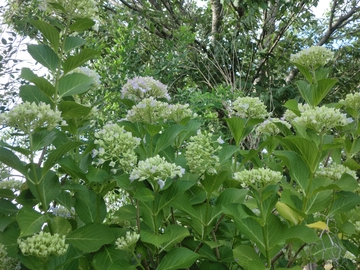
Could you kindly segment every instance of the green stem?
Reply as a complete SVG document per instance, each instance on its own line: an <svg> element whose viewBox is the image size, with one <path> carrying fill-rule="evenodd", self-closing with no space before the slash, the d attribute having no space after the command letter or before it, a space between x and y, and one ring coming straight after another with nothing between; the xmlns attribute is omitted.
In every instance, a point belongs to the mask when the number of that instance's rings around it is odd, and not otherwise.
<svg viewBox="0 0 360 270"><path fill-rule="evenodd" d="M262 196L262 188L261 188L257 190L259 193L259 208L264 224L262 225L262 229L263 237L265 248L265 253L267 264L267 268L270 269L271 265L271 258L269 252L269 246L268 241L267 230L265 229L266 221L266 216L263 209Z"/></svg>
<svg viewBox="0 0 360 270"><path fill-rule="evenodd" d="M146 270L141 263L141 262L137 256L134 252L135 251L132 251L132 255L133 255L138 264L139 267L140 265L141 269Z"/></svg>

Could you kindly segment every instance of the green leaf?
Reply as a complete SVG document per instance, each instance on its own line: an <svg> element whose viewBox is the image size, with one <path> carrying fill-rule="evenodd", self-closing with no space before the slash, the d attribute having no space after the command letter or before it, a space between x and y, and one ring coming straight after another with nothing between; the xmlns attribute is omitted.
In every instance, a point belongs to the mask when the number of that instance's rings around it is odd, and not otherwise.
<svg viewBox="0 0 360 270"><path fill-rule="evenodd" d="M104 246L101 250L96 253L92 261L93 266L97 270L111 270L109 269L118 270L136 270L135 266L130 264L132 263L129 260L125 259L127 255L128 254L124 251L116 249L114 246Z"/></svg>
<svg viewBox="0 0 360 270"><path fill-rule="evenodd" d="M115 240L116 238L115 234L112 232L108 226L101 224L97 224L87 224L84 226L71 232L67 235L66 240L76 248L81 251L87 253L95 252L100 249L102 245L108 244Z"/></svg>
<svg viewBox="0 0 360 270"><path fill-rule="evenodd" d="M59 59L55 52L47 45L43 45L39 44L40 45L35 45L29 44L28 47L28 51L29 53L33 58L35 60L47 68L54 72L55 72L58 67L59 61Z"/></svg>
<svg viewBox="0 0 360 270"><path fill-rule="evenodd" d="M324 99L331 89L338 81L337 79L327 78L323 78L325 79L318 80L316 90L312 92L312 96L313 106L316 106Z"/></svg>
<svg viewBox="0 0 360 270"><path fill-rule="evenodd" d="M80 53L73 56L69 56L68 59L65 60L63 68L64 68L64 72L65 74L74 69L77 67L81 66L89 60L93 59L94 58L100 54L98 51L90 49L83 49Z"/></svg>
<svg viewBox="0 0 360 270"><path fill-rule="evenodd" d="M30 23L34 25L43 35L49 42L52 47L55 51L57 51L59 47L59 42L60 38L59 35L59 31L53 26L52 25L40 20L31 20Z"/></svg>
<svg viewBox="0 0 360 270"><path fill-rule="evenodd" d="M70 119L74 118L83 117L87 116L90 112L91 111L91 107L84 106L75 102L71 101L63 101L59 103L58 108L62 113L62 117L66 119Z"/></svg>
<svg viewBox="0 0 360 270"><path fill-rule="evenodd" d="M94 81L93 80L93 79L83 74L77 73L73 73L67 75L63 77L59 80L59 95L62 97L70 96L76 94L80 94L85 92L89 90Z"/></svg>
<svg viewBox="0 0 360 270"><path fill-rule="evenodd" d="M223 183L223 182L232 177L229 177L229 173L226 171L222 171L219 173L215 174L211 174L205 173L205 175L201 183L204 187L206 191L210 194L219 188Z"/></svg>
<svg viewBox="0 0 360 270"><path fill-rule="evenodd" d="M127 220L129 221L137 218L137 209L132 205L122 205L114 214L115 219L121 221L125 221Z"/></svg>
<svg viewBox="0 0 360 270"><path fill-rule="evenodd" d="M0 232L3 233L4 231L8 226L9 225L14 221L14 218L12 217L7 216L3 216L0 220ZM1 239L0 242L1 244Z"/></svg>
<svg viewBox="0 0 360 270"><path fill-rule="evenodd" d="M154 201L155 197L153 191L152 191L145 187L140 187L135 191L134 198L139 200L143 202L149 202Z"/></svg>
<svg viewBox="0 0 360 270"><path fill-rule="evenodd" d="M94 21L88 18L82 18L77 20L72 24L70 26L70 31L75 32L83 32L83 31L88 29L92 27L95 23Z"/></svg>
<svg viewBox="0 0 360 270"><path fill-rule="evenodd" d="M77 191L75 195L76 199L75 205L75 209L78 216L84 223L101 223L105 219L106 215L106 206L104 200L101 195L97 194L92 190L85 191Z"/></svg>
<svg viewBox="0 0 360 270"><path fill-rule="evenodd" d="M293 224L297 225L302 218L298 213L289 207L289 206L282 202L278 201L276 204L276 208L280 216L289 221Z"/></svg>
<svg viewBox="0 0 360 270"><path fill-rule="evenodd" d="M166 228L163 235L165 240L162 244L161 247L162 247L160 251L158 252L162 252L163 250L167 250L172 247L179 243L186 237L190 235L189 230L185 227L174 224L167 226Z"/></svg>
<svg viewBox="0 0 360 270"><path fill-rule="evenodd" d="M173 250L166 254L162 260L161 261L157 269L158 270L174 270L188 268L194 263L199 256L198 254L186 248L182 247Z"/></svg>
<svg viewBox="0 0 360 270"><path fill-rule="evenodd" d="M88 169L88 173L87 171L86 177L89 181L91 183L103 183L108 179L109 175L110 174L106 171L101 169L99 169L93 166L89 166Z"/></svg>
<svg viewBox="0 0 360 270"><path fill-rule="evenodd" d="M161 151L165 149L173 144L174 144L175 140L178 136L179 134L185 130L186 130L186 127L179 125L174 125L167 129L162 133L157 141L155 149L154 154L155 155Z"/></svg>
<svg viewBox="0 0 360 270"><path fill-rule="evenodd" d="M0 148L0 162L1 162L7 165L13 169L21 173L25 176L27 175L27 170L22 161L11 151L5 148L1 147Z"/></svg>
<svg viewBox="0 0 360 270"><path fill-rule="evenodd" d="M15 215L18 211L19 209L10 201L6 199L0 198L0 213L1 213L5 215Z"/></svg>
<svg viewBox="0 0 360 270"><path fill-rule="evenodd" d="M238 146L243 138L244 131L245 125L245 119L240 118L236 117L232 117L234 118L225 118L225 120L227 123L233 137L235 141L236 146Z"/></svg>
<svg viewBox="0 0 360 270"><path fill-rule="evenodd" d="M264 270L266 269L265 264L260 257L256 252L252 246L241 245L236 247L233 250L233 255L236 262L242 267L246 270Z"/></svg>
<svg viewBox="0 0 360 270"><path fill-rule="evenodd" d="M319 240L315 230L308 227L304 225L295 225L297 226L292 226L284 232L283 236L282 237L286 243L290 243L296 241L300 241L306 243L313 243Z"/></svg>
<svg viewBox="0 0 360 270"><path fill-rule="evenodd" d="M302 115L301 114L301 113L298 107L298 102L296 100L292 99L293 100L289 100L284 104L284 108L285 107L293 112L298 116Z"/></svg>
<svg viewBox="0 0 360 270"><path fill-rule="evenodd" d="M306 214L311 214L325 210L329 205L330 204L332 191L328 190L326 190L314 194L309 198L305 211Z"/></svg>
<svg viewBox="0 0 360 270"><path fill-rule="evenodd" d="M41 102L43 102L47 104L52 105L53 103L49 97L42 91L36 86L32 85L21 85L20 88L19 96L20 96L23 102L30 102L30 103L34 102L34 103L38 104Z"/></svg>
<svg viewBox="0 0 360 270"><path fill-rule="evenodd" d="M24 207L19 210L19 212L17 216L17 221L20 228L20 235L19 237L29 236L34 234L40 232L41 229L43 225L47 220L47 217L38 212L31 208L27 207Z"/></svg>
<svg viewBox="0 0 360 270"><path fill-rule="evenodd" d="M55 93L55 87L47 80L43 77L39 77L35 74L34 74L32 70L28 68L22 68L20 76L28 81L33 83L49 98L51 98Z"/></svg>
<svg viewBox="0 0 360 270"><path fill-rule="evenodd" d="M69 142L57 147L57 149L49 153L49 155L47 159L44 164L44 172L45 172L51 168L63 155L67 153L71 150L83 144L80 142Z"/></svg>
<svg viewBox="0 0 360 270"><path fill-rule="evenodd" d="M79 47L85 44L86 42L87 41L79 37L69 36L70 37L66 37L65 42L64 49L64 53L67 53L74 49Z"/></svg>
<svg viewBox="0 0 360 270"><path fill-rule="evenodd" d="M234 154L235 153L239 150L239 147L237 146L232 145L228 145L223 147L222 148L219 152L219 155L218 155L220 163L223 164L227 162Z"/></svg>
<svg viewBox="0 0 360 270"><path fill-rule="evenodd" d="M29 176L27 183L30 189L32 194L42 203L43 203L42 207L47 209L50 205L50 204L56 197L60 192L60 183L57 174L53 171L49 171L42 175L42 168L36 168L36 171L30 171Z"/></svg>
<svg viewBox="0 0 360 270"><path fill-rule="evenodd" d="M332 207L328 213L327 215L330 216L334 215L348 211L352 209L357 205L360 204L360 196L352 192L342 191L344 192L338 192L336 195L337 197L334 202Z"/></svg>
<svg viewBox="0 0 360 270"><path fill-rule="evenodd" d="M312 85L305 81L301 80L297 81L295 83L298 88L301 95L305 101L311 105L313 105L312 98Z"/></svg>
<svg viewBox="0 0 360 270"><path fill-rule="evenodd" d="M307 165L306 164L303 160L297 153L290 151L285 150L283 151L275 151L274 154L281 159L282 159L288 168L290 173L291 177L294 178L297 183L303 191L304 192L306 192L309 181L310 172Z"/></svg>
<svg viewBox="0 0 360 270"><path fill-rule="evenodd" d="M10 227L6 229L3 233L0 233L0 243L2 243L6 248L6 252L7 252L9 256L14 257L16 258L19 249L17 241L20 232L19 228L14 226L10 226Z"/></svg>
<svg viewBox="0 0 360 270"><path fill-rule="evenodd" d="M52 131L44 130L40 130L42 131L35 132L30 135L32 140L31 150L34 151L40 150L42 148L51 144L56 138L56 132Z"/></svg>
<svg viewBox="0 0 360 270"><path fill-rule="evenodd" d="M312 75L310 70L306 67L302 65L295 63L293 63L305 77L308 81L310 83L311 83L313 79L312 80Z"/></svg>
<svg viewBox="0 0 360 270"><path fill-rule="evenodd" d="M57 233L61 235L66 235L72 231L72 227L68 219L58 216L54 216L56 217L52 217L50 221L51 225L52 233Z"/></svg>

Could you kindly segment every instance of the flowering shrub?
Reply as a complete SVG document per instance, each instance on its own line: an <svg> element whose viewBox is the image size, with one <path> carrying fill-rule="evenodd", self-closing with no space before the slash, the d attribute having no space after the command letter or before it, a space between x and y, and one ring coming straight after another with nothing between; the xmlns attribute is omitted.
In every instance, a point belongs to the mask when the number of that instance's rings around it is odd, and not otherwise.
<svg viewBox="0 0 360 270"><path fill-rule="evenodd" d="M126 118L109 123L106 116L97 111L98 121L92 119L95 113L94 105L78 97L87 94L94 84L93 75L79 71L79 67L99 53L83 47L85 41L76 34L91 28L95 9L93 1L56 1L48 4L56 9L56 16L32 23L42 34L45 44L31 44L28 48L30 55L48 70L51 76L39 77L29 69L22 69L22 77L30 83L19 90L23 103L0 115L1 125L17 129L14 136L21 136L26 143L10 145L5 139L0 142L0 161L7 171L15 172L21 183L5 180L7 173L0 182L0 267L14 269L151 269L164 270L187 269L301 269L310 262L322 267L331 263L342 269L355 269L359 267L360 249L358 174L360 166L357 158L360 150L359 107L359 94L348 94L344 100L330 106L322 104L324 98L337 81L329 77L329 70L323 67L332 57L332 53L322 48L312 48L291 57L305 79L296 82L303 104L291 99L284 104L287 110L281 119L272 118L259 98L243 97L229 101L229 117L223 119L231 135L226 140L202 127L188 106L183 104L171 104L158 99L170 100L165 86L151 78L135 78L122 87L123 103L127 106ZM256 143L244 144L251 137L256 137Z"/></svg>

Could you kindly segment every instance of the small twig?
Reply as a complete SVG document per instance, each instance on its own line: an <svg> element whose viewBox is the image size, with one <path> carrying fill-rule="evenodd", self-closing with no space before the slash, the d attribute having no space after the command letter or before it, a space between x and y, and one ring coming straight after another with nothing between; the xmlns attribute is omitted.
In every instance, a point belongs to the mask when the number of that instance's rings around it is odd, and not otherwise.
<svg viewBox="0 0 360 270"><path fill-rule="evenodd" d="M281 257L285 254L283 250L283 249L277 253L272 259L271 262L272 267L274 263ZM288 244L286 245L285 245L284 249L287 249L288 248Z"/></svg>
<svg viewBox="0 0 360 270"><path fill-rule="evenodd" d="M221 259L219 249L218 247L215 247L215 251L217 259L219 260ZM214 229L211 231L214 242L218 242L217 241L216 235Z"/></svg>
<svg viewBox="0 0 360 270"><path fill-rule="evenodd" d="M294 256L288 263L286 267L289 268L292 266L296 258L299 254L304 248L307 244L305 242L297 251Z"/></svg>

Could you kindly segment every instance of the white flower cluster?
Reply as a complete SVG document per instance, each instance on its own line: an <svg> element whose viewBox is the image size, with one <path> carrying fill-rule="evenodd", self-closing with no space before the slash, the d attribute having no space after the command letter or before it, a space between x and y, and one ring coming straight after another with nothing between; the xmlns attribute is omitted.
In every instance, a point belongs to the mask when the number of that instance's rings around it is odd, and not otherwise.
<svg viewBox="0 0 360 270"><path fill-rule="evenodd" d="M346 173L357 179L357 177L356 172L341 164L332 163L329 166L320 168L315 172L315 177L321 177L328 178L335 181L340 179L344 173Z"/></svg>
<svg viewBox="0 0 360 270"><path fill-rule="evenodd" d="M45 259L52 255L59 256L65 254L69 245L65 243L65 235L61 235L57 234L52 235L47 232L41 232L38 234L36 234L31 237L24 239L18 239L19 247L21 251L25 256L30 255Z"/></svg>
<svg viewBox="0 0 360 270"><path fill-rule="evenodd" d="M334 55L334 53L330 50L324 47L318 46L313 46L309 48L299 52L290 56L290 61L297 64L304 66L312 70L314 70L322 66L323 66L333 59Z"/></svg>
<svg viewBox="0 0 360 270"><path fill-rule="evenodd" d="M95 0L41 0L39 5L40 7L39 8L44 11L49 10L47 11L53 12L54 8L49 4L54 4L61 5L65 10L67 15L68 15L72 18L86 18L95 19L98 12L97 4Z"/></svg>
<svg viewBox="0 0 360 270"><path fill-rule="evenodd" d="M256 134L258 135L263 134L267 134L272 136L280 133L280 130L276 124L277 123L281 123L290 129L291 127L291 126L288 122L281 120L277 118L269 118L259 125L257 126L256 130Z"/></svg>
<svg viewBox="0 0 360 270"><path fill-rule="evenodd" d="M238 172L235 172L233 178L238 181L239 181L241 186L244 188L250 186L255 187L262 186L266 186L266 185L279 182L282 178L282 174L280 172L269 170L271 169L263 168L257 168L259 169L246 170Z"/></svg>
<svg viewBox="0 0 360 270"><path fill-rule="evenodd" d="M352 109L356 111L360 110L360 92L356 92L358 93L351 94L347 94L345 98L345 100L340 100L339 104L340 103L344 104L345 106Z"/></svg>
<svg viewBox="0 0 360 270"><path fill-rule="evenodd" d="M115 244L117 249L124 250L128 250L133 251L135 245L139 239L140 237L140 235L135 232L126 231L126 237L121 237L116 240Z"/></svg>
<svg viewBox="0 0 360 270"><path fill-rule="evenodd" d="M95 71L86 67L79 67L70 72L73 73L80 73L89 77L93 80L93 82L92 89L96 90L100 88L101 84L100 78L101 78L99 74Z"/></svg>
<svg viewBox="0 0 360 270"><path fill-rule="evenodd" d="M0 189L5 189L20 190L23 184L23 182L19 180L11 179L9 180L4 180L0 181Z"/></svg>
<svg viewBox="0 0 360 270"><path fill-rule="evenodd" d="M60 111L55 111L51 109L50 105L40 102L39 104L26 102L16 106L8 112L0 114L0 123L7 126L16 128L22 131L27 134L33 133L35 129L40 128L46 128L50 130L57 126L59 122L63 121Z"/></svg>
<svg viewBox="0 0 360 270"><path fill-rule="evenodd" d="M235 115L241 118L250 118L265 119L269 114L266 109L266 107L260 99L256 97L239 97L233 102L232 107L232 111L231 115Z"/></svg>
<svg viewBox="0 0 360 270"><path fill-rule="evenodd" d="M137 167L131 172L130 177L131 181L137 180L141 181L148 180L156 180L161 189L162 189L165 184L166 178L175 178L176 176L180 177L186 172L183 168L172 163L167 162L164 157L160 157L159 155L154 156L156 157L152 157L138 163Z"/></svg>
<svg viewBox="0 0 360 270"><path fill-rule="evenodd" d="M164 98L170 101L170 97L167 90L167 86L156 80L151 77L135 77L135 78L128 80L126 84L122 87L121 91L122 95L122 98L130 99L136 101L140 101L144 99L144 98L148 98L152 97L156 99L157 98Z"/></svg>
<svg viewBox="0 0 360 270"><path fill-rule="evenodd" d="M0 269L3 270L20 270L21 268L20 262L14 258L8 256L7 252L6 251L6 247L2 244L0 242Z"/></svg>
<svg viewBox="0 0 360 270"><path fill-rule="evenodd" d="M98 146L98 150L93 150L93 156L98 158L97 164L100 165L107 161L110 161L110 167L113 167L113 172L116 173L116 166L120 166L126 172L130 171L137 162L137 158L136 154L134 150L140 143L140 139L132 136L131 132L125 131L123 127L119 126L118 124L108 123L99 131L95 133L95 139L94 143Z"/></svg>
<svg viewBox="0 0 360 270"><path fill-rule="evenodd" d="M186 151L185 156L191 173L200 174L207 172L212 174L216 173L218 168L220 165L218 156L215 154L223 147L219 146L216 149L212 144L212 138L213 134L208 132L199 130L195 136L190 137L190 141L186 147ZM217 143L223 143L220 137Z"/></svg>
<svg viewBox="0 0 360 270"><path fill-rule="evenodd" d="M75 214L75 210L72 206L71 211L70 211L65 207L61 205L58 206L50 209L55 216L63 217L66 218L70 218L74 217L76 213Z"/></svg>
<svg viewBox="0 0 360 270"><path fill-rule="evenodd" d="M295 117L293 121L299 124L315 130L315 131L319 133L323 133L329 130L338 126L346 126L349 122L345 114L341 113L338 109L321 106L322 107L309 108L303 111L300 117Z"/></svg>
<svg viewBox="0 0 360 270"><path fill-rule="evenodd" d="M284 112L283 119L284 119L289 122L291 122L298 116L295 113L288 109ZM307 110L311 108L308 104L298 104L298 108L301 113L302 113Z"/></svg>

